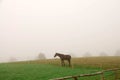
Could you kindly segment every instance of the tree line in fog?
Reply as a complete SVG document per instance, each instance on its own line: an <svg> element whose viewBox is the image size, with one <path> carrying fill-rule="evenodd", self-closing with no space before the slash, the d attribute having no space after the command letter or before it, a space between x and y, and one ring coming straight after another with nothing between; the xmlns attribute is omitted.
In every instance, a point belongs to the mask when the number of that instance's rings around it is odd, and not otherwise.
<svg viewBox="0 0 120 80"><path fill-rule="evenodd" d="M38 60L42 60L47 59L45 53L39 53L35 59ZM89 52L87 52L83 54L83 57L92 57L93 55ZM103 52L101 52L101 54L100 52L98 56L103 56L101 57L108 56L109 56L109 53ZM10 62L18 61L17 58L13 57L10 57L9 59L9 63ZM120 56L120 50L117 50L113 56ZM69 54L74 58L76 57L80 57L72 53Z"/></svg>

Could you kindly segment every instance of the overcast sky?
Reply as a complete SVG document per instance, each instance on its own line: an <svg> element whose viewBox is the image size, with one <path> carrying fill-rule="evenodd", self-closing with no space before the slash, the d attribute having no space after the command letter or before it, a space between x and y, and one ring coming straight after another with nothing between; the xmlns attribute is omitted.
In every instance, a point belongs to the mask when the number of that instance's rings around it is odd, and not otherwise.
<svg viewBox="0 0 120 80"><path fill-rule="evenodd" d="M105 52L110 55L114 55L115 51L120 49L120 0L0 0L0 60L2 61L6 61L11 57L15 57L19 59L33 59L41 52L46 54L47 58L53 58L53 56L56 52L67 53L71 53L78 56L82 56L84 53L89 52L94 56L98 56L100 52Z"/></svg>

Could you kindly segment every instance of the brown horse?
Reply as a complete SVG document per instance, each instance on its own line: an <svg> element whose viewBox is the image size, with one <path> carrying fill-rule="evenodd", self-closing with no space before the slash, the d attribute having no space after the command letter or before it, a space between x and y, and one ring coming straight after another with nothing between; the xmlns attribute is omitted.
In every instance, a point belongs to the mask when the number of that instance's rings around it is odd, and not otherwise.
<svg viewBox="0 0 120 80"><path fill-rule="evenodd" d="M71 56L70 55L66 55L58 53L57 53L53 56L56 57L56 56L60 57L61 61L61 65L64 66L65 66L65 64L64 60L67 60L69 64L70 68L71 66Z"/></svg>

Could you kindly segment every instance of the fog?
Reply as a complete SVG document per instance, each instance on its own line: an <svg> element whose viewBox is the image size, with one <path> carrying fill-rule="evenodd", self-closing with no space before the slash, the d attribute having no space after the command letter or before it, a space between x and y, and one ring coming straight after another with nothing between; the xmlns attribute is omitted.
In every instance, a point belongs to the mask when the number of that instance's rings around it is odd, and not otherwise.
<svg viewBox="0 0 120 80"><path fill-rule="evenodd" d="M98 56L100 52L104 52L111 56L114 55L117 50L120 50L120 0L0 0L0 62L7 61L12 57L13 59L13 57L19 60L34 59L38 56L39 53L44 53L47 58L53 58L55 52L63 53L68 54L72 54L78 57L80 57L84 55L84 53L89 52L93 56Z"/></svg>

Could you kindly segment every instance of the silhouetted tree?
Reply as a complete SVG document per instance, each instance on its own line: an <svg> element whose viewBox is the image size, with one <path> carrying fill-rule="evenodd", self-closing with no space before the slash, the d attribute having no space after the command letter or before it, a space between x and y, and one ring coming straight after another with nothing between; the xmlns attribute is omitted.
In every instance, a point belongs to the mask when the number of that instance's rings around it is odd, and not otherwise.
<svg viewBox="0 0 120 80"><path fill-rule="evenodd" d="M86 52L83 56L84 57L91 57L92 56L90 52Z"/></svg>
<svg viewBox="0 0 120 80"><path fill-rule="evenodd" d="M46 58L45 54L41 53L38 55L38 59L46 59Z"/></svg>
<svg viewBox="0 0 120 80"><path fill-rule="evenodd" d="M101 52L99 56L107 56L109 55L105 52Z"/></svg>
<svg viewBox="0 0 120 80"><path fill-rule="evenodd" d="M14 57L10 57L9 60L11 62L16 62L18 60Z"/></svg>
<svg viewBox="0 0 120 80"><path fill-rule="evenodd" d="M115 54L115 56L120 56L120 50L117 50Z"/></svg>

